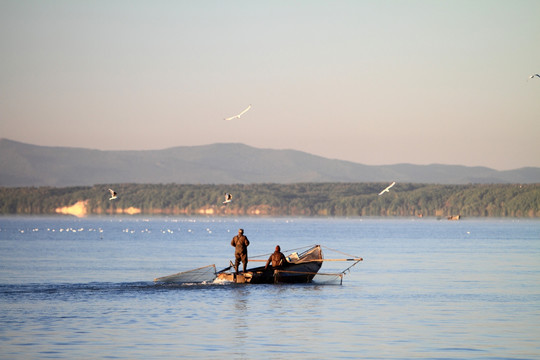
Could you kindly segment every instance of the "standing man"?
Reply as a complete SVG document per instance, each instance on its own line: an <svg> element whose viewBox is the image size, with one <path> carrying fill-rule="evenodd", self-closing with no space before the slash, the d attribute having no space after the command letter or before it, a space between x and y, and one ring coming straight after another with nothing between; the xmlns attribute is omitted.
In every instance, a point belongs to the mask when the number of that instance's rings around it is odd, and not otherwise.
<svg viewBox="0 0 540 360"><path fill-rule="evenodd" d="M244 229L238 229L238 235L234 236L231 242L231 246L235 247L235 271L238 275L238 267L241 260L244 272L246 272L248 260L247 249L250 243L246 236L244 234Z"/></svg>

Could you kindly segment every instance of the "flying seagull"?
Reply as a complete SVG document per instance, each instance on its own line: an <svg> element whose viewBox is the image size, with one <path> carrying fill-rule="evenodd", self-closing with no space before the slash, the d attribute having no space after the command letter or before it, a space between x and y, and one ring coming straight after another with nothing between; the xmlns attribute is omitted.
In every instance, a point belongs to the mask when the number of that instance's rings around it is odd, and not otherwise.
<svg viewBox="0 0 540 360"><path fill-rule="evenodd" d="M536 77L540 78L540 74L533 74L529 76L529 79L534 79L532 78Z"/></svg>
<svg viewBox="0 0 540 360"><path fill-rule="evenodd" d="M228 193L226 193L225 196L225 201L223 201L223 205L224 204L228 203L232 201L232 195Z"/></svg>
<svg viewBox="0 0 540 360"><path fill-rule="evenodd" d="M250 110L251 106L251 103L249 106L240 113L236 115L225 119L225 120L229 121L236 118L239 118L249 110Z"/></svg>
<svg viewBox="0 0 540 360"><path fill-rule="evenodd" d="M111 200L117 199L117 194L114 190L110 189L109 190L109 191L111 195L112 196L108 199Z"/></svg>
<svg viewBox="0 0 540 360"><path fill-rule="evenodd" d="M389 189L393 187L396 183L395 182L391 182L393 183L391 184L379 193L378 195L381 195L385 193L385 192L389 192Z"/></svg>

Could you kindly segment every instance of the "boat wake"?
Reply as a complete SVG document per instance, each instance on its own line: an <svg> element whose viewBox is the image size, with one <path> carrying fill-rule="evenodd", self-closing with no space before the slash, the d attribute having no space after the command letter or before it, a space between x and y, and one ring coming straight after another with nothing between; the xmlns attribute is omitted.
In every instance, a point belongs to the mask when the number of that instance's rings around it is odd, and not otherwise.
<svg viewBox="0 0 540 360"><path fill-rule="evenodd" d="M169 283L156 283L152 281L128 282L115 283L107 282L73 283L23 284L0 284L0 302L15 302L40 300L69 301L87 301L88 298L108 298L119 296L138 296L142 293L150 294L182 289L185 290L190 290L216 288L235 288L243 285L217 278L211 281L195 282ZM341 279L335 276L325 277L324 274L318 274L312 282L300 285L312 286L315 285L337 285L341 284ZM266 284L261 284L257 286L270 286Z"/></svg>

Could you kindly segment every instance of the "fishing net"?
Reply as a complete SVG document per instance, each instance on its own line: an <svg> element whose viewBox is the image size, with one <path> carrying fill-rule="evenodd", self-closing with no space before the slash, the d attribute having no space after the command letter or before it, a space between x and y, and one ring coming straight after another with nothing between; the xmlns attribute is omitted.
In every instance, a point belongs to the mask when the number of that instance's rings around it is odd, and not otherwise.
<svg viewBox="0 0 540 360"><path fill-rule="evenodd" d="M344 274L342 273L317 273L313 279L312 278L312 283L316 284L333 285L342 285L343 278Z"/></svg>
<svg viewBox="0 0 540 360"><path fill-rule="evenodd" d="M168 283L185 284L210 283L216 278L216 269L214 264L207 266L162 277L154 279L154 282Z"/></svg>
<svg viewBox="0 0 540 360"><path fill-rule="evenodd" d="M346 258L334 259L324 259L325 268L326 272L318 272L313 279L312 282L318 284L332 284L341 285L343 281L343 277L350 271L350 269L363 260L362 258L349 254L324 246L323 247L327 250L347 256ZM345 269L339 264L343 264L343 262L352 262L352 264Z"/></svg>

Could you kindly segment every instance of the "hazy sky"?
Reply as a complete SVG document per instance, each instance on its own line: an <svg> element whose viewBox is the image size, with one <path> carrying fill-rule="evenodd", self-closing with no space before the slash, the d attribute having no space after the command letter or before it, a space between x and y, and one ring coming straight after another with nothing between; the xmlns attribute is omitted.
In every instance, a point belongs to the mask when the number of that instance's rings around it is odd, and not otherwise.
<svg viewBox="0 0 540 360"><path fill-rule="evenodd" d="M404 163L423 164L437 163L492 167L498 170L540 165L540 78L528 79L531 74L540 72L540 1L453 0L449 1L250 1L51 1L0 0L0 137L39 145L80 147L107 150L141 150L227 142L244 143L258 148L295 149L318 155L372 165ZM253 108L240 119L229 121L222 120L241 111L251 103Z"/></svg>

